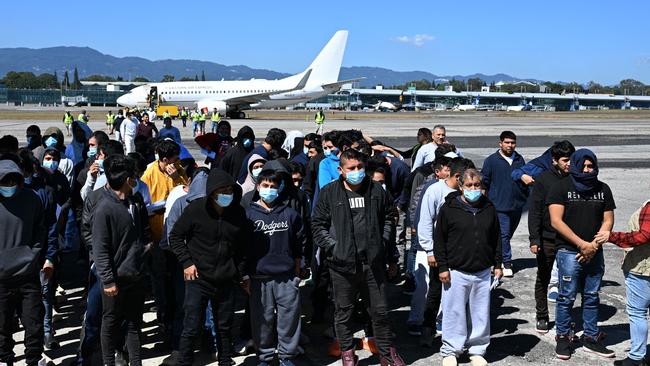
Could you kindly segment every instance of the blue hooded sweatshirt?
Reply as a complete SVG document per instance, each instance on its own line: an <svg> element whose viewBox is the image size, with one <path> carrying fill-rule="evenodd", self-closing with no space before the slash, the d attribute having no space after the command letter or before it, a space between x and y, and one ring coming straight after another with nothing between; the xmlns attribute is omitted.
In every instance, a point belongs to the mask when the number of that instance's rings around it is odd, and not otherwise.
<svg viewBox="0 0 650 366"><path fill-rule="evenodd" d="M247 263L247 274L254 278L269 278L276 275L293 274L295 269L295 259L302 259L305 240L301 218L297 211L283 204L279 204L268 210L256 202L252 202L246 210L246 214L253 230L253 234L247 249L248 258Z"/></svg>

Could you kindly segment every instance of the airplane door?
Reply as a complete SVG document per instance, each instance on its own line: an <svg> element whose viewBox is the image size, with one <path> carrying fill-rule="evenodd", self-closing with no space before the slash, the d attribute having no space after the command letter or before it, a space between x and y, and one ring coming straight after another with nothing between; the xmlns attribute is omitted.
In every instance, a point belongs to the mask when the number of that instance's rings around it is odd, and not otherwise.
<svg viewBox="0 0 650 366"><path fill-rule="evenodd" d="M153 85L150 89L148 97L148 103L150 107L150 108L155 109L159 103L157 87Z"/></svg>

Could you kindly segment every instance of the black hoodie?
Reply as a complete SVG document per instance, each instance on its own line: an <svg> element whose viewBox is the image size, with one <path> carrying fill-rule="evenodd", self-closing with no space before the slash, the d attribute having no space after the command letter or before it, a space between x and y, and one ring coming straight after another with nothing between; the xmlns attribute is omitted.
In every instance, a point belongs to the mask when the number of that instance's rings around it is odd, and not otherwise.
<svg viewBox="0 0 650 366"><path fill-rule="evenodd" d="M144 246L151 242L148 214L142 197L138 194L130 196L123 201L111 190L107 190L103 198L97 205L92 222L92 252L95 265L104 288L109 288L121 277L137 277L141 275L143 264Z"/></svg>
<svg viewBox="0 0 650 366"><path fill-rule="evenodd" d="M229 149L221 160L220 167L232 177L237 178L244 159L250 152L254 148L254 143L248 148L243 147L243 140L246 138L250 138L253 142L255 138L253 130L247 126L243 126L238 132L236 139L236 145Z"/></svg>
<svg viewBox="0 0 650 366"><path fill-rule="evenodd" d="M476 206L472 206L462 201L460 192L452 192L447 197L439 212L435 227L434 246L434 254L441 273L451 269L471 273L475 273L494 266L500 266L502 262L502 254L499 222L495 207L485 196L481 196Z"/></svg>
<svg viewBox="0 0 650 366"><path fill-rule="evenodd" d="M200 278L214 284L230 282L238 282L245 273L245 244L249 242L252 229L248 222L245 211L240 205L241 189L227 172L220 169L213 169L209 174L206 186L206 197L192 201L185 209L174 225L169 236L170 245L184 269L195 264ZM223 216L219 214L213 206L211 194L216 190L228 186L232 186L234 190L234 198L231 204L223 210Z"/></svg>

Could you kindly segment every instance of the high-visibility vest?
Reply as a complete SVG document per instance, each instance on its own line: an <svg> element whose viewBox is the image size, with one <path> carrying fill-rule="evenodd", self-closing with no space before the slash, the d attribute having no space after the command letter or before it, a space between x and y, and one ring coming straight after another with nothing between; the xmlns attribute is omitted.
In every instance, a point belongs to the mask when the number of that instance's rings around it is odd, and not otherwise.
<svg viewBox="0 0 650 366"><path fill-rule="evenodd" d="M83 114L79 114L77 120L82 122L86 122L86 115L82 113Z"/></svg>
<svg viewBox="0 0 650 366"><path fill-rule="evenodd" d="M203 112L201 112L199 117L199 121L205 122L207 118L207 115Z"/></svg>
<svg viewBox="0 0 650 366"><path fill-rule="evenodd" d="M163 118L166 118L171 117L171 113L170 115L169 111L165 111L163 115Z"/></svg>
<svg viewBox="0 0 650 366"><path fill-rule="evenodd" d="M67 125L71 125L73 121L74 121L73 116L69 115L70 114L65 114L64 117L64 124Z"/></svg>
<svg viewBox="0 0 650 366"><path fill-rule="evenodd" d="M113 124L115 119L115 115L111 114L107 114L106 117L106 123L110 125L111 124Z"/></svg>
<svg viewBox="0 0 650 366"><path fill-rule="evenodd" d="M322 124L324 122L325 118L324 114L321 112L317 112L315 118L315 122L318 124Z"/></svg>
<svg viewBox="0 0 650 366"><path fill-rule="evenodd" d="M188 113L187 110L183 109L181 112L181 116L184 117L188 117Z"/></svg>
<svg viewBox="0 0 650 366"><path fill-rule="evenodd" d="M193 112L191 117L193 121L194 121L198 122L200 118L200 117L199 113L195 112Z"/></svg>
<svg viewBox="0 0 650 366"><path fill-rule="evenodd" d="M220 122L221 118L219 113L218 112L214 112L211 117L212 122L218 122L216 123Z"/></svg>

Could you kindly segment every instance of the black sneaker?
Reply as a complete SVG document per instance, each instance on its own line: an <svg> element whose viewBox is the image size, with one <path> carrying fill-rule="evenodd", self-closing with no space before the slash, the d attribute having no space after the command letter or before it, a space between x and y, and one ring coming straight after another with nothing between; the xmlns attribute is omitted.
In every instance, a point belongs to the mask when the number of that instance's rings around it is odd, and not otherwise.
<svg viewBox="0 0 650 366"><path fill-rule="evenodd" d="M541 334L545 334L548 333L549 329L548 319L542 318L541 319L537 319L536 324L536 331Z"/></svg>
<svg viewBox="0 0 650 366"><path fill-rule="evenodd" d="M568 360L571 358L572 352L571 339L567 336L556 336L556 346L555 350L556 354L556 357L562 360Z"/></svg>
<svg viewBox="0 0 650 366"><path fill-rule="evenodd" d="M605 347L602 341L602 336L599 336L595 338L589 337L582 337L582 344L585 351L607 358L611 358L615 357L615 352Z"/></svg>
<svg viewBox="0 0 650 366"><path fill-rule="evenodd" d="M421 336L422 334L422 326L414 324L412 324L408 326L408 331L409 335L416 336Z"/></svg>
<svg viewBox="0 0 650 366"><path fill-rule="evenodd" d="M59 343L55 340L53 335L50 333L46 333L44 339L44 348L47 350L54 350L59 348L60 347Z"/></svg>
<svg viewBox="0 0 650 366"><path fill-rule="evenodd" d="M648 365L645 359L638 360L638 361L630 359L628 356L626 359L620 360L615 361L614 364L616 366L646 366Z"/></svg>

